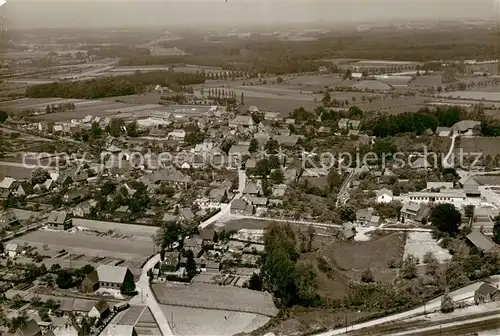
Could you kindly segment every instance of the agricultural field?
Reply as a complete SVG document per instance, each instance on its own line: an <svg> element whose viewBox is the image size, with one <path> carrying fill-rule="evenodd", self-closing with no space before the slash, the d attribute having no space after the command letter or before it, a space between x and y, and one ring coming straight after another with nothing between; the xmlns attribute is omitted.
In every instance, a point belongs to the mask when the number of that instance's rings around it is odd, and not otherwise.
<svg viewBox="0 0 500 336"><path fill-rule="evenodd" d="M461 137L455 147L455 156L459 159L461 153L465 154L470 153L481 153L481 158L484 158L489 155L493 158L500 153L500 138L490 137Z"/></svg>
<svg viewBox="0 0 500 336"><path fill-rule="evenodd" d="M253 313L248 313L229 311L186 307L165 305L161 305L162 310L170 325L173 332L174 336L201 336L205 335L224 336L234 335L240 333L247 333L266 324L271 318Z"/></svg>
<svg viewBox="0 0 500 336"><path fill-rule="evenodd" d="M480 91L456 91L444 93L438 95L439 97L465 99L479 101L483 100L488 101L500 101L500 92L493 90L484 91L482 86Z"/></svg>

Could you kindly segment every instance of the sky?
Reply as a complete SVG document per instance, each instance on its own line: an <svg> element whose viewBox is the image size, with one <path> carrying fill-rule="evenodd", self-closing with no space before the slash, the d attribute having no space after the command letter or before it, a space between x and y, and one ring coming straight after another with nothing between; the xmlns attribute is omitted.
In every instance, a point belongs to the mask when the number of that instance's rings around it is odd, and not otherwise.
<svg viewBox="0 0 500 336"><path fill-rule="evenodd" d="M124 28L146 26L192 25L197 26L215 24L233 25L235 29L244 24L263 24L311 22L330 22L334 23L425 19L439 20L446 19L490 19L499 18L498 6L499 0L335 0L226 0L172 0L128 0L124 1L114 0L57 0L53 1L35 0L8 0L3 9L4 28L55 28L78 27L82 28L101 27Z"/></svg>

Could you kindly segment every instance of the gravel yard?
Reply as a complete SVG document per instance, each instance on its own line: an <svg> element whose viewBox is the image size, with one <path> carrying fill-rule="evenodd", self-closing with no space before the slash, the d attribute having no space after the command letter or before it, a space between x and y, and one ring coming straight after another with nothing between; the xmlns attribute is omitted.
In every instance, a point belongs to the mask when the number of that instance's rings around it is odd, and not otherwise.
<svg viewBox="0 0 500 336"><path fill-rule="evenodd" d="M405 247L404 256L405 259L408 255L412 255L417 258L421 264L424 256L428 252L432 252L437 259L441 263L449 261L452 258L448 251L440 247L435 239L433 239L430 232L409 232Z"/></svg>
<svg viewBox="0 0 500 336"><path fill-rule="evenodd" d="M12 242L22 245L27 244L40 248L42 255L45 248L56 251L63 250L73 254L82 254L86 256L93 256L106 257L126 260L137 261L143 260L154 253L154 247L151 239L147 240L141 237L130 237L126 239L119 239L89 234L82 232L69 233L67 232L43 231L35 231L15 239Z"/></svg>
<svg viewBox="0 0 500 336"><path fill-rule="evenodd" d="M169 305L190 307L253 313L269 316L274 316L278 312L273 302L271 294L252 290L234 287L205 284L192 284L168 283L154 284L151 286L160 304Z"/></svg>
<svg viewBox="0 0 500 336"><path fill-rule="evenodd" d="M222 336L228 336L243 332L249 332L258 328L269 321L269 317L251 313L234 312L230 311L183 307L166 305L162 305L161 307L172 329L175 336L201 336L205 335Z"/></svg>
<svg viewBox="0 0 500 336"><path fill-rule="evenodd" d="M106 232L111 230L128 235L131 235L150 238L156 234L158 228L153 226L146 226L140 225L126 224L114 222L100 221L83 219L79 218L73 218L72 220L73 226L78 227L83 227L92 230L96 230L102 232Z"/></svg>

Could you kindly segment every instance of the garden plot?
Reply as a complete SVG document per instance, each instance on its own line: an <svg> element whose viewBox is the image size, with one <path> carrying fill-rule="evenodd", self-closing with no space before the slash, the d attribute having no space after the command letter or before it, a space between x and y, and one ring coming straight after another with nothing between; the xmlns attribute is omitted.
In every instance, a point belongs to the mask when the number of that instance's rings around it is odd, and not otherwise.
<svg viewBox="0 0 500 336"><path fill-rule="evenodd" d="M409 231L405 247L404 256L405 259L408 255L412 255L417 258L422 264L425 253L431 252L437 259L441 263L447 262L452 258L449 252L439 246L437 241L432 238L431 232L410 232Z"/></svg>

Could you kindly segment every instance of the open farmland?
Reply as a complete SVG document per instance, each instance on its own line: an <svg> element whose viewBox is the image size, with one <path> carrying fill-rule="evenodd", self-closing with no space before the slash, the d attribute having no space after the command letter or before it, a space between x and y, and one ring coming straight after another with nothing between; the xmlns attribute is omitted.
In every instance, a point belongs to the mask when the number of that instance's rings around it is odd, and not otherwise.
<svg viewBox="0 0 500 336"><path fill-rule="evenodd" d="M164 314L168 321L175 336L201 336L205 335L222 336L228 336L243 332L250 332L268 322L270 318L265 316L252 313L247 313L230 311L195 308L165 305L160 306Z"/></svg>
<svg viewBox="0 0 500 336"><path fill-rule="evenodd" d="M500 153L500 138L492 137L461 137L455 147L455 156L459 159L461 153L465 154L469 153L474 156L475 153L481 153L483 159L488 155L493 158Z"/></svg>
<svg viewBox="0 0 500 336"><path fill-rule="evenodd" d="M482 90L480 91L456 91L444 93L437 95L438 97L451 98L463 99L479 101L483 100L488 101L493 101L500 102L500 92L496 91L486 91Z"/></svg>
<svg viewBox="0 0 500 336"><path fill-rule="evenodd" d="M193 284L171 283L158 283L151 286L160 304L178 306L232 311L239 312L253 313L268 316L273 316L277 314L277 310L274 305L272 295L265 292L254 291L247 289L235 287L223 286L200 283Z"/></svg>

